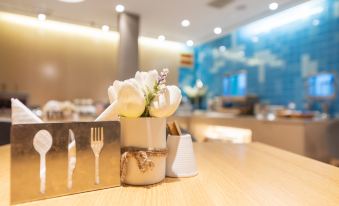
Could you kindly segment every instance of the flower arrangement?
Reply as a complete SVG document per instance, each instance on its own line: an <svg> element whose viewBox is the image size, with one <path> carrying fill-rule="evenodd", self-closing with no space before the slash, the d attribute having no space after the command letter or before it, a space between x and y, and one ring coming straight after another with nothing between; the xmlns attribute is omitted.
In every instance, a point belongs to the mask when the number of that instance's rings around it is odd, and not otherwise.
<svg viewBox="0 0 339 206"><path fill-rule="evenodd" d="M194 109L199 109L203 106L201 106L203 100L202 100L205 95L206 95L207 89L204 85L200 79L198 79L195 84L194 87L189 86L185 86L183 89L185 93L189 99L191 103L194 107Z"/></svg>
<svg viewBox="0 0 339 206"><path fill-rule="evenodd" d="M108 90L110 105L95 121L108 121L117 120L120 116L121 134L120 142L122 154L121 163L121 181L126 184L137 185L145 185L157 183L161 181L165 178L166 168L166 158L168 151L166 145L166 117L170 116L176 111L181 101L182 97L180 89L173 85L166 85L166 79L169 73L168 69L164 69L159 73L155 70L147 72L136 72L135 77L122 81L115 80ZM128 161L131 159L135 159L135 161Z"/></svg>
<svg viewBox="0 0 339 206"><path fill-rule="evenodd" d="M167 117L173 114L179 106L182 97L180 89L176 86L172 85L166 85L166 79L169 72L168 69L164 69L159 73L155 69L148 72L136 72L135 77L127 80L121 81L115 80L112 86L108 87L108 94L110 102L110 106L95 120L97 121L116 120L119 116L132 118L143 117Z"/></svg>
<svg viewBox="0 0 339 206"><path fill-rule="evenodd" d="M183 91L184 89L184 91L188 97L193 99L195 98L202 97L206 94L207 90L206 86L205 88L201 80L199 79L198 79L195 84L194 87L188 86L184 86Z"/></svg>

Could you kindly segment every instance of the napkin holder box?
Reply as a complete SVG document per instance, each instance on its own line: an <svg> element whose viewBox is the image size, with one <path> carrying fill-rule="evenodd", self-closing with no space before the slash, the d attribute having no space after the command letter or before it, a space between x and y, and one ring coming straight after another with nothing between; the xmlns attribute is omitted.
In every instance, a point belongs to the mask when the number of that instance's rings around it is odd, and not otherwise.
<svg viewBox="0 0 339 206"><path fill-rule="evenodd" d="M113 187L120 186L120 123L117 121L109 122L87 122L53 123L29 124L23 124L13 125L11 130L11 204L33 201L84 192ZM46 169L45 192L41 193L40 167L40 154L34 149L33 140L36 133L42 130L46 130L51 134L53 142L51 147L46 156ZM99 156L99 172L100 182L96 184L95 177L95 157L91 145L91 128L103 128L103 147ZM72 188L68 187L69 149L69 130L73 130L76 146L76 161L72 176Z"/></svg>

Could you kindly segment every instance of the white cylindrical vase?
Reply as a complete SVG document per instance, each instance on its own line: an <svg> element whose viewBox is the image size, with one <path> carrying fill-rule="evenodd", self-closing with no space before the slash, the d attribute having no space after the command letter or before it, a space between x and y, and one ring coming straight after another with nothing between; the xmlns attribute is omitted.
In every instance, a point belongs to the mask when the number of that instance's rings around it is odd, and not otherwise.
<svg viewBox="0 0 339 206"><path fill-rule="evenodd" d="M197 175L198 173L192 142L191 136L190 134L180 135L181 136L173 135L169 135L167 139L168 154L167 158L166 169L166 176L173 177L189 177Z"/></svg>
<svg viewBox="0 0 339 206"><path fill-rule="evenodd" d="M125 149L133 148L135 150L133 155L130 155L134 152L130 152L127 156L125 163L121 165L122 169L122 182L126 184L135 185L148 185L160 182L165 178L166 168L166 154L159 155L159 150L167 151L166 144L166 118L153 118L149 117L141 118L126 118L122 117L120 120L121 124L121 146L123 153L122 158L126 157ZM151 162L152 167L143 172L139 167L139 163L134 155L139 151L148 151L142 154L146 154L147 161Z"/></svg>

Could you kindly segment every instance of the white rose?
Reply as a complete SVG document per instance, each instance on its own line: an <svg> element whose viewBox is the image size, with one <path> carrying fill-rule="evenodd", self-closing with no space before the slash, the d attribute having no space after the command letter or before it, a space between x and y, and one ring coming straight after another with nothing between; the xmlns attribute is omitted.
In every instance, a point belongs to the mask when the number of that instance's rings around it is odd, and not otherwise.
<svg viewBox="0 0 339 206"><path fill-rule="evenodd" d="M150 107L149 108L150 115L154 117L167 117L172 115L177 109L181 101L182 95L181 96L181 91L178 87L174 86L166 86L162 93L157 96L151 103Z"/></svg>
<svg viewBox="0 0 339 206"><path fill-rule="evenodd" d="M153 70L146 72L142 72L138 71L136 72L135 77L136 80L142 88L146 95L149 91L152 91L154 87L155 84L157 83L159 74L158 74L157 70Z"/></svg>

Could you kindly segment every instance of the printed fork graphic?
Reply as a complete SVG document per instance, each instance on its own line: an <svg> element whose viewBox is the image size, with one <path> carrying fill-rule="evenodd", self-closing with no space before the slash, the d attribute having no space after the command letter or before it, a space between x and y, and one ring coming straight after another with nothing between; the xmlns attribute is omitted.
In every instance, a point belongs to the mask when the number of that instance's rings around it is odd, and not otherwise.
<svg viewBox="0 0 339 206"><path fill-rule="evenodd" d="M99 170L99 159L100 153L102 149L104 144L104 140L103 127L99 127L95 128L91 128L91 147L95 157L95 183L98 184L100 183Z"/></svg>

